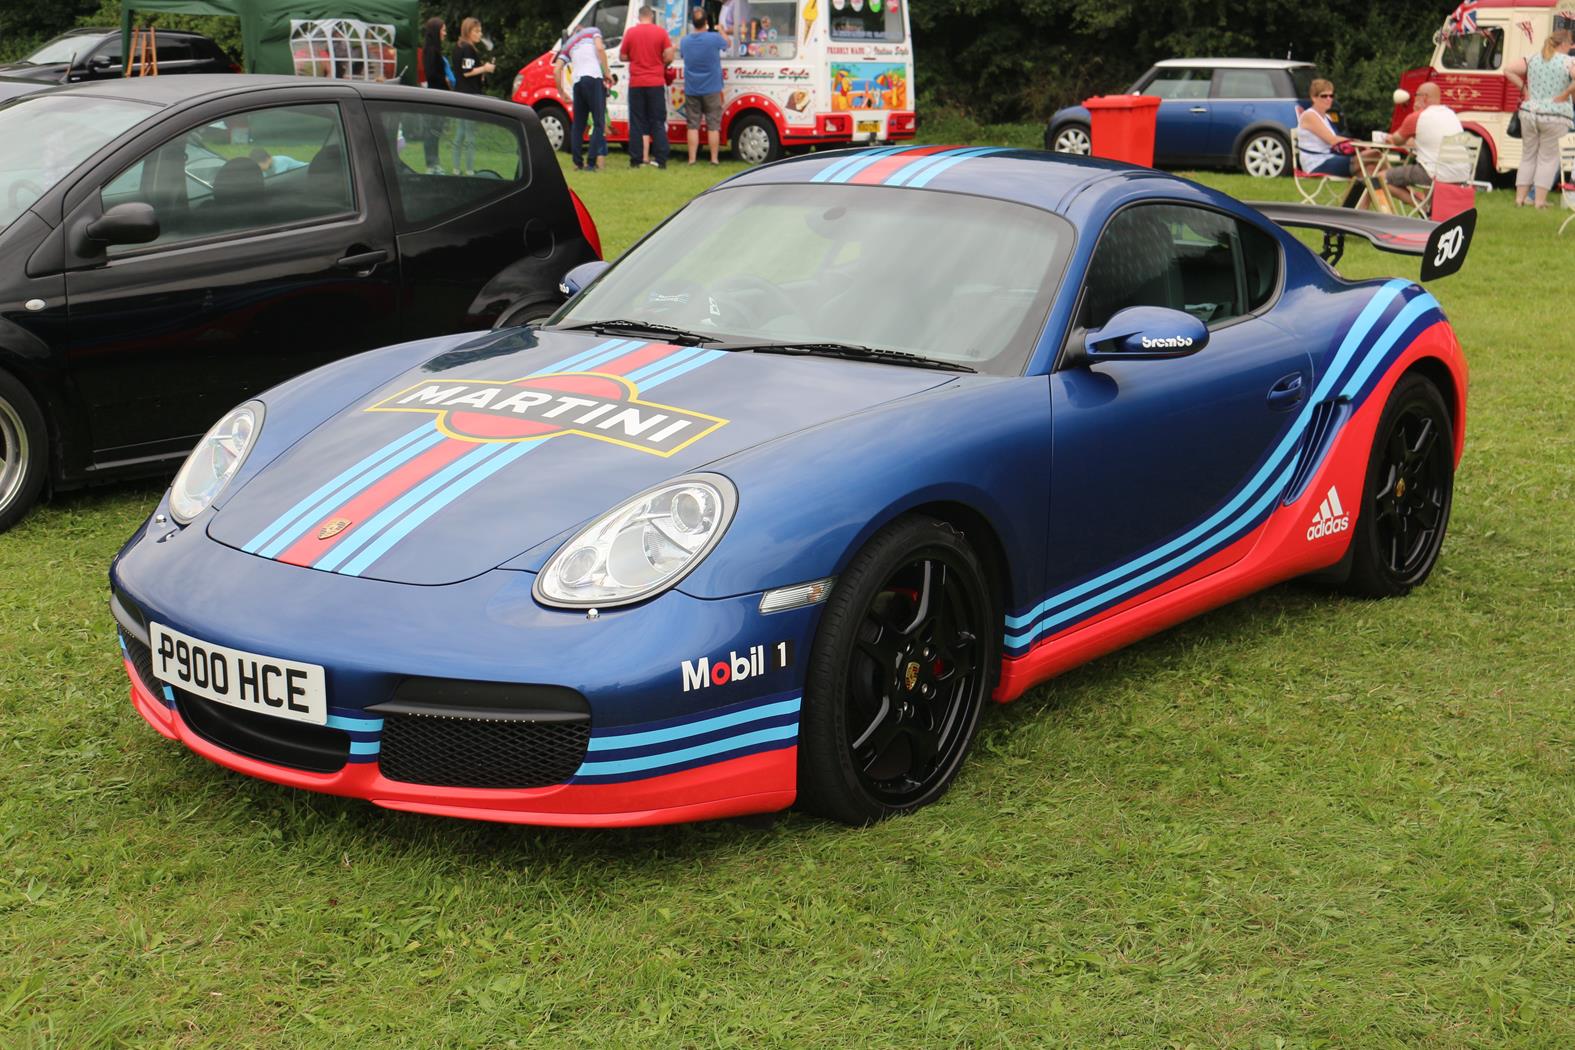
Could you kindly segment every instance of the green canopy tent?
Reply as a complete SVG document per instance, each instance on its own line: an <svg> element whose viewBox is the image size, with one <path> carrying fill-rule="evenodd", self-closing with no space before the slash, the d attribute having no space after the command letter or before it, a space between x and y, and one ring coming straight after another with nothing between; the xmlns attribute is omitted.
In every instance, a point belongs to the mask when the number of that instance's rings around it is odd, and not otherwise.
<svg viewBox="0 0 1575 1050"><path fill-rule="evenodd" d="M240 19L246 73L350 77L357 79L400 79L413 84L419 20L419 0L122 0L123 54L132 55L133 14L171 13L228 16Z"/></svg>

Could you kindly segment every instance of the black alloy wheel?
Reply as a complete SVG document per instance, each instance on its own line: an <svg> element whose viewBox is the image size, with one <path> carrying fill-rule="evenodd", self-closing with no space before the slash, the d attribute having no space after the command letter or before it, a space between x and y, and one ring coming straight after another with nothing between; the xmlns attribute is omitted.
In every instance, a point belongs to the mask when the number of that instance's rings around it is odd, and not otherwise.
<svg viewBox="0 0 1575 1050"><path fill-rule="evenodd" d="M1436 386L1424 377L1414 374L1403 377L1388 401L1378 426L1368 468L1360 517L1353 541L1355 546L1348 589L1362 596L1383 597L1404 595L1427 578L1436 563L1447 528L1452 502L1454 442L1450 413Z"/></svg>
<svg viewBox="0 0 1575 1050"><path fill-rule="evenodd" d="M806 810L850 824L865 824L927 804L943 794L967 755L999 661L996 605L979 560L962 535L949 525L931 518L912 517L897 521L873 538L838 579L816 637L807 681L799 757L799 804Z"/></svg>

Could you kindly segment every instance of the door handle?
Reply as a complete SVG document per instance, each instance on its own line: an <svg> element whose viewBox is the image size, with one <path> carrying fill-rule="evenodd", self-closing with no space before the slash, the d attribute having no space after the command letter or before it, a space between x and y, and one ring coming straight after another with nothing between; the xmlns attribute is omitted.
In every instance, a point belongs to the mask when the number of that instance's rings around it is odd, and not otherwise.
<svg viewBox="0 0 1575 1050"><path fill-rule="evenodd" d="M1286 408L1296 404L1303 398L1305 389L1303 376L1299 371L1281 378L1271 387L1267 397L1268 404L1274 408Z"/></svg>
<svg viewBox="0 0 1575 1050"><path fill-rule="evenodd" d="M336 266L341 269L352 270L362 274L370 273L375 266L385 261L388 257L388 251L379 249L347 255L337 260Z"/></svg>
<svg viewBox="0 0 1575 1050"><path fill-rule="evenodd" d="M1205 114L1209 112L1208 108L1203 106L1195 106L1190 108L1190 112L1197 114Z"/></svg>

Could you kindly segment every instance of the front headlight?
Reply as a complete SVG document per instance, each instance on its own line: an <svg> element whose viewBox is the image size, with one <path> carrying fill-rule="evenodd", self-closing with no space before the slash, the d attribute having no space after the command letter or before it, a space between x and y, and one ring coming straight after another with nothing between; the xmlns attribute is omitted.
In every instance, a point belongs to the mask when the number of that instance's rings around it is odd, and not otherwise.
<svg viewBox="0 0 1575 1050"><path fill-rule="evenodd" d="M265 407L259 401L250 401L228 412L198 443L176 476L170 490L171 515L182 524L188 524L212 503L239 470L262 427Z"/></svg>
<svg viewBox="0 0 1575 1050"><path fill-rule="evenodd" d="M722 537L736 510L737 494L731 482L717 474L700 474L667 482L632 499L596 520L557 551L538 576L534 589L538 600L549 606L576 608L617 606L637 602L674 585L698 564Z"/></svg>

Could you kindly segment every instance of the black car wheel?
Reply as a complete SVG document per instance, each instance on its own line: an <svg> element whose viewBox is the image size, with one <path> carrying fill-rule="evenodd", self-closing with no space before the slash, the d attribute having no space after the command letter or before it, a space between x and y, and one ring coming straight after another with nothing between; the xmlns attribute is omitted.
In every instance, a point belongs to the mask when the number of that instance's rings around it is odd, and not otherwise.
<svg viewBox="0 0 1575 1050"><path fill-rule="evenodd" d="M10 375L0 371L0 531L4 531L22 517L35 501L44 483L47 458L47 444L43 417L36 403L26 389Z"/></svg>
<svg viewBox="0 0 1575 1050"><path fill-rule="evenodd" d="M1277 132L1255 132L1245 140L1238 155L1238 164L1246 174L1256 177L1278 178L1290 173L1290 153L1287 139Z"/></svg>
<svg viewBox="0 0 1575 1050"><path fill-rule="evenodd" d="M534 106L539 123L553 150L561 152L568 151L570 147L570 137L571 123L565 110L556 104L544 103Z"/></svg>
<svg viewBox="0 0 1575 1050"><path fill-rule="evenodd" d="M1436 563L1444 538L1451 509L1454 460L1454 443L1450 413L1436 385L1420 375L1404 376L1389 398L1379 422L1365 480L1361 510L1353 539L1352 568L1345 587L1360 596L1383 597L1404 595L1426 579Z"/></svg>
<svg viewBox="0 0 1575 1050"><path fill-rule="evenodd" d="M1091 143L1090 130L1087 125L1072 123L1047 132L1046 148L1056 152L1087 156L1091 154Z"/></svg>
<svg viewBox="0 0 1575 1050"><path fill-rule="evenodd" d="M492 327L498 329L541 322L552 315L562 305L561 301L540 301L506 309Z"/></svg>
<svg viewBox="0 0 1575 1050"><path fill-rule="evenodd" d="M769 119L757 113L751 113L734 120L730 133L730 145L733 156L750 164L758 164L778 160L782 155L782 147L775 127Z"/></svg>
<svg viewBox="0 0 1575 1050"><path fill-rule="evenodd" d="M927 804L943 795L969 751L998 660L995 602L979 560L962 535L946 523L918 516L899 520L875 536L838 579L822 619L812 651L801 720L798 801L805 810L850 824L865 824Z"/></svg>

